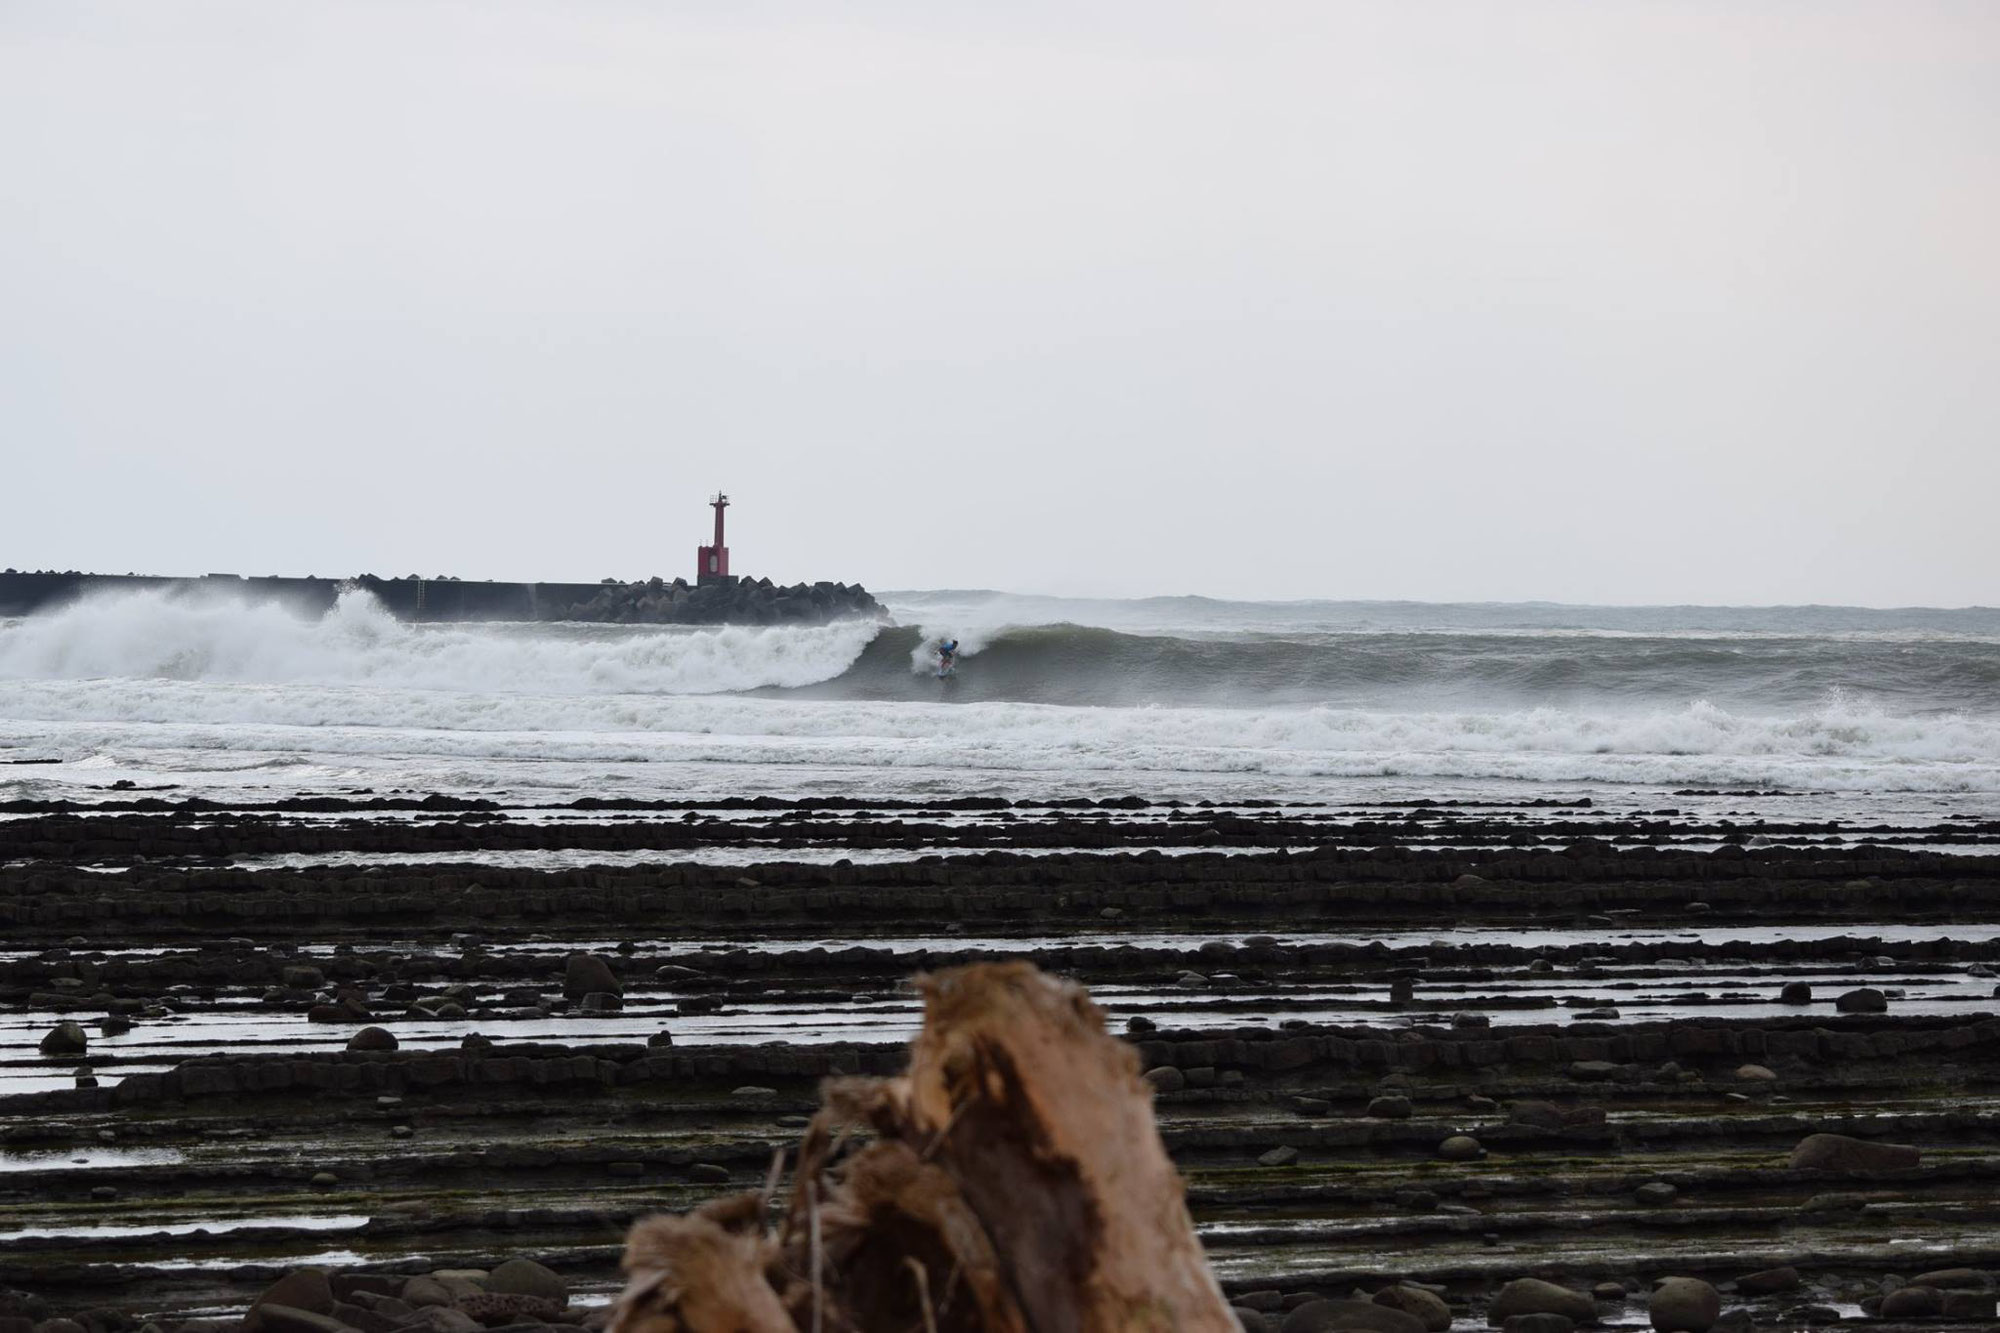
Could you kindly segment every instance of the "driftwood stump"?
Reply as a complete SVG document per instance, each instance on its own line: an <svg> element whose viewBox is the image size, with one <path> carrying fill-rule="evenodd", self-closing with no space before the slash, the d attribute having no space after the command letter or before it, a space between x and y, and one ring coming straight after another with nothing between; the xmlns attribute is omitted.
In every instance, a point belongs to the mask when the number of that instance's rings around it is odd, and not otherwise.
<svg viewBox="0 0 2000 1333"><path fill-rule="evenodd" d="M749 1194L717 1201L684 1216L643 1218L631 1231L624 1262L631 1281L617 1303L609 1333L1142 1333L1153 1330L1235 1333L1238 1328L1193 1233L1179 1178L1160 1144L1134 1051L1106 1033L1102 1016L1082 989L1019 963L975 965L920 979L926 1016L905 1077L828 1081L822 1110L800 1144L793 1188L774 1231L764 1229L765 1199Z"/></svg>

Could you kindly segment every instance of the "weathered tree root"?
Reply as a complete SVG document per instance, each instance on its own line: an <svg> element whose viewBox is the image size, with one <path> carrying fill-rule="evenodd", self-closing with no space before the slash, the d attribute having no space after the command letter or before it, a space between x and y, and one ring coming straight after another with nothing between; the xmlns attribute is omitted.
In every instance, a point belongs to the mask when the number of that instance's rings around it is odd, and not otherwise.
<svg viewBox="0 0 2000 1333"><path fill-rule="evenodd" d="M632 1228L624 1264L632 1279L616 1308L609 1333L1139 1333L1149 1330L1230 1333L1238 1329L1191 1227L1179 1178L1159 1142L1133 1051L1106 1033L1101 1014L1081 988L1015 963L975 965L920 979L926 1017L904 1078L829 1081L823 1107L800 1144L794 1187L774 1233L763 1231L766 1200L751 1194L718 1201L681 1217L647 1217ZM862 1147L849 1137L856 1128L873 1132Z"/></svg>

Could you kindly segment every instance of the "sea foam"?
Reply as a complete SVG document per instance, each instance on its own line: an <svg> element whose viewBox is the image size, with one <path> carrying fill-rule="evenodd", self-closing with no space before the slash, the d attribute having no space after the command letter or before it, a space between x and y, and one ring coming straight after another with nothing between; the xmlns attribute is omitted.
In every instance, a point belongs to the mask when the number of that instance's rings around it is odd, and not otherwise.
<svg viewBox="0 0 2000 1333"><path fill-rule="evenodd" d="M384 686L473 693L526 692L551 695L647 693L703 694L768 687L797 687L838 676L849 668L879 631L873 622L849 620L819 627L683 629L528 625L411 625L398 621L366 591L350 590L320 619L303 618L278 605L254 605L223 595L189 598L151 590L89 598L55 613L0 625L0 680L171 680L238 684Z"/></svg>
<svg viewBox="0 0 2000 1333"><path fill-rule="evenodd" d="M936 634L853 621L815 628L673 629L563 625L404 625L360 592L317 620L234 601L138 593L89 600L57 613L0 624L0 745L65 759L37 781L111 770L197 773L265 768L478 790L496 784L496 766L532 764L580 794L600 788L619 764L705 765L716 774L749 766L854 773L856 785L940 792L992 790L1029 781L1052 790L1079 774L1129 779L1135 789L1202 795L1205 777L1256 777L1274 795L1323 778L1499 781L1547 788L1576 784L2000 793L2000 718L1984 710L1912 708L1829 688L1805 703L1759 708L1674 689L1699 666L1674 645L1589 646L1627 675L1609 697L1520 704L1532 662L1592 662L1573 642L1490 651L1464 637L1370 636L1325 646L1257 637L1186 641L1059 625L990 630L962 626L968 661L953 689L911 675L912 652ZM1295 703L1247 688L1245 660L1281 677L1314 652L1322 669L1376 663L1378 679L1364 702ZM1441 642L1461 661L1497 660L1482 691L1446 705L1408 681ZM1230 704L1145 705L1149 681L1194 680L1200 671L1235 693ZM1086 679L1118 705L979 695L1002 677L1023 694ZM1783 659L1798 677L1802 649L1781 645L1746 663L1754 676ZM1954 644L1954 671L1989 669L1987 646Z"/></svg>

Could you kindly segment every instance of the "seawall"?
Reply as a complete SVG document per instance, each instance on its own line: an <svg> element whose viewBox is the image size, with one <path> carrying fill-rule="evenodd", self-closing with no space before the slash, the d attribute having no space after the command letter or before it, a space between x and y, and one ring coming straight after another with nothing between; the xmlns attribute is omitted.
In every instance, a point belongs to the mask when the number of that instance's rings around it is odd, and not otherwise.
<svg viewBox="0 0 2000 1333"><path fill-rule="evenodd" d="M829 583L776 585L767 579L735 578L728 582L691 587L682 580L623 583L526 583L362 576L350 578L202 576L198 578L10 571L0 574L0 616L19 616L57 609L93 593L147 590L229 595L255 602L283 603L308 614L324 613L349 586L366 589L399 619L418 622L574 620L626 623L738 623L813 622L877 612L879 604L859 585Z"/></svg>

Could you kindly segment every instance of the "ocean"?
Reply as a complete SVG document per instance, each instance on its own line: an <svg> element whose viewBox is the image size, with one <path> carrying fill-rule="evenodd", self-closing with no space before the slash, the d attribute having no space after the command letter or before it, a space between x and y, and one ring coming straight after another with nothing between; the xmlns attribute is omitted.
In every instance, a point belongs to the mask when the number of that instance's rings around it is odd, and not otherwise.
<svg viewBox="0 0 2000 1333"><path fill-rule="evenodd" d="M1787 817L1992 818L2000 809L2000 611L1223 601L1188 597L1086 601L967 590L883 594L892 621L781 628L401 623L359 590L318 619L231 600L151 592L94 597L59 611L0 622L0 761L0 800L129 798L134 792L240 801L315 794L435 792L529 806L593 797L704 799L762 795L924 799L972 795L1028 800L1126 795L1188 801L1591 801L1622 809L1745 791ZM933 679L927 647L947 633L964 644L957 679Z"/></svg>

